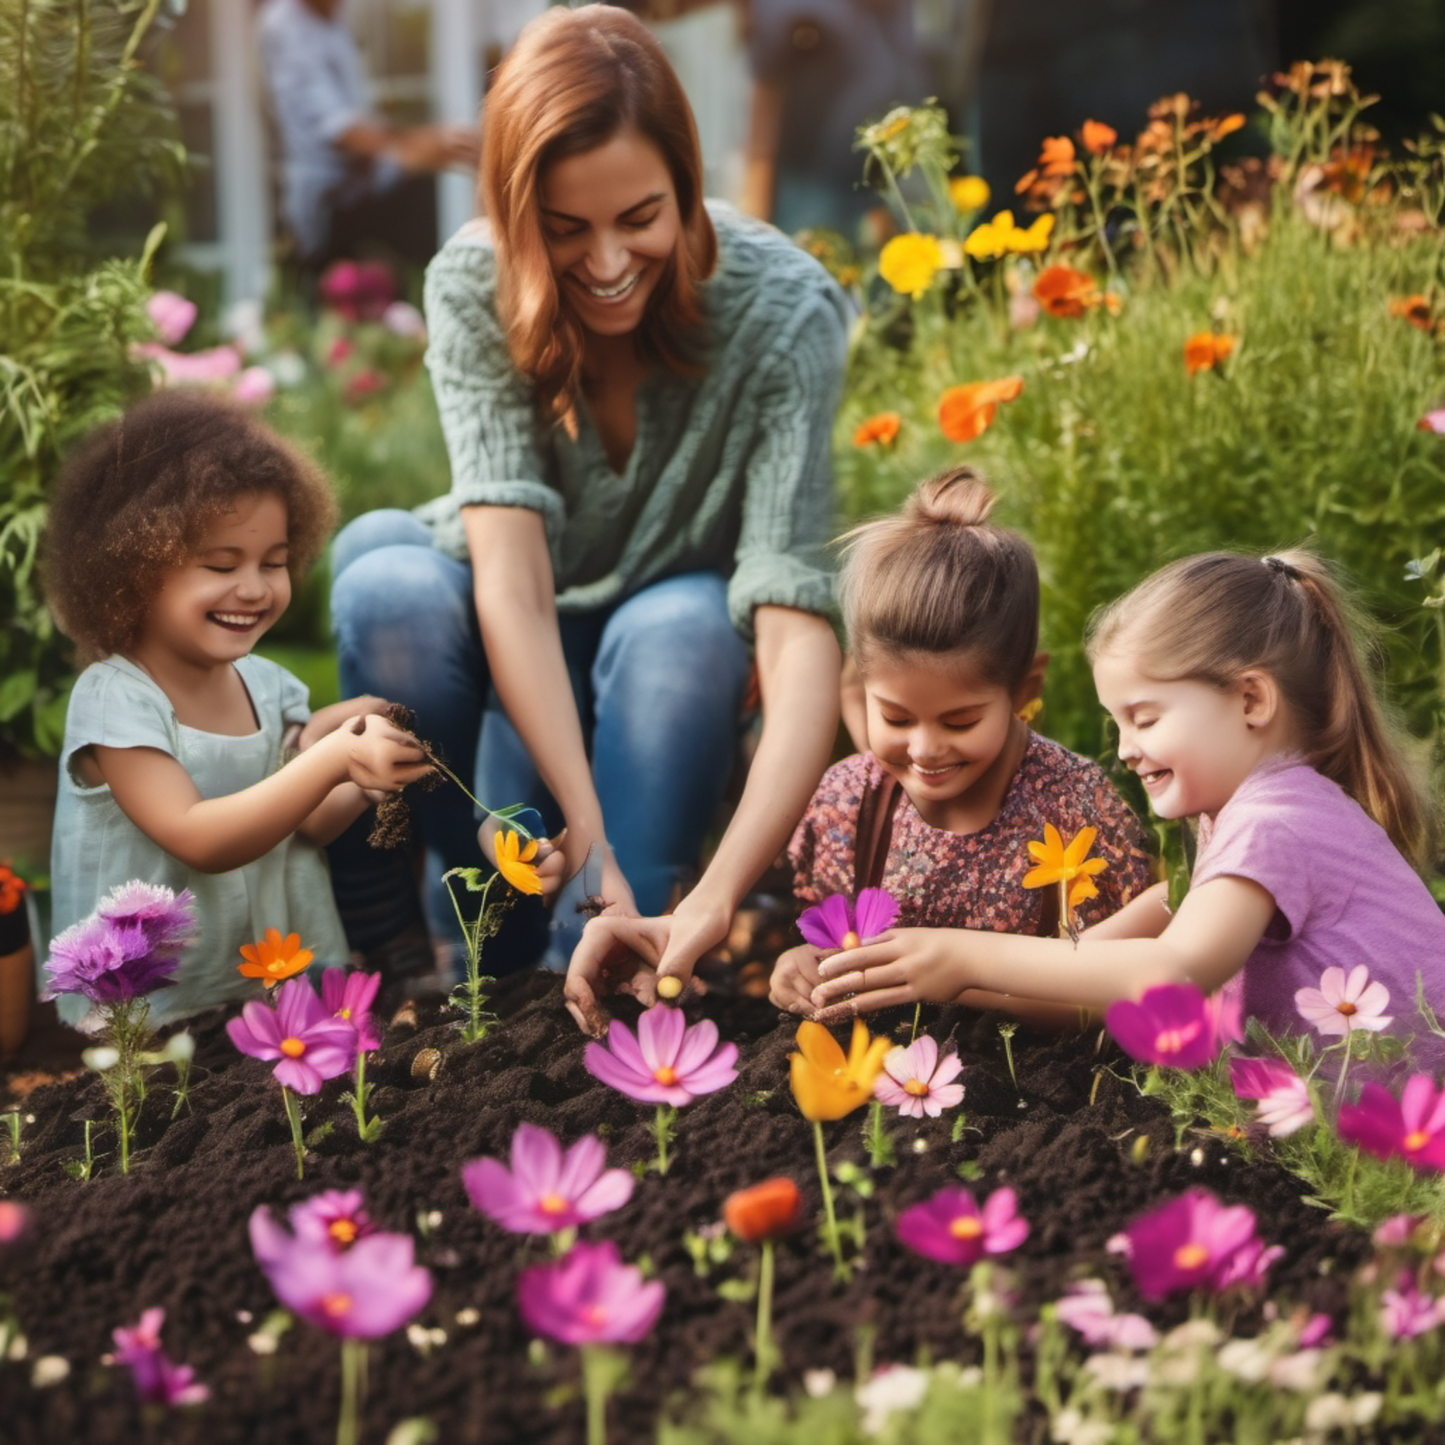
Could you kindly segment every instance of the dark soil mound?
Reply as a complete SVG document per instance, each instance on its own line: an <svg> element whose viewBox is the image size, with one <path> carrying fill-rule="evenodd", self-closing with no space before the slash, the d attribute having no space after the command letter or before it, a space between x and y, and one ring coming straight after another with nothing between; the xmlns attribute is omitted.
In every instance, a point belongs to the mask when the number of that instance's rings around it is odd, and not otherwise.
<svg viewBox="0 0 1445 1445"><path fill-rule="evenodd" d="M130 1175L121 1178L105 1159L89 1183L68 1178L64 1166L83 1155L83 1120L107 1117L102 1085L91 1075L32 1093L22 1161L0 1174L0 1191L34 1210L29 1241L0 1266L34 1357L53 1353L71 1362L69 1379L44 1390L31 1385L29 1363L0 1364L0 1436L16 1445L112 1445L147 1438L124 1371L100 1366L113 1326L134 1323L146 1306L166 1307L166 1351L211 1387L211 1401L152 1438L187 1442L324 1442L334 1437L339 1372L337 1342L298 1323L265 1360L246 1341L275 1304L249 1247L245 1223L258 1203L282 1208L325 1188L360 1186L379 1226L413 1233L436 1290L420 1322L447 1337L424 1352L401 1332L373 1346L365 1439L379 1442L398 1419L429 1416L444 1442L577 1442L583 1433L575 1351L530 1349L513 1297L520 1265L544 1257L544 1243L505 1233L469 1206L458 1171L484 1153L504 1158L517 1122L531 1120L570 1142L590 1130L605 1136L612 1165L651 1159L650 1111L597 1083L583 1068L583 1040L564 1011L557 977L532 973L499 986L493 1005L502 1022L484 1042L467 1049L432 1007L393 1022L371 1075L385 1131L374 1145L359 1144L339 1079L308 1105L307 1128L334 1120L297 1182L289 1133L269 1067L234 1052L217 1017L201 1020L190 1103L172 1123L167 1089L152 1090ZM874 1362L974 1357L977 1346L960 1328L960 1273L910 1256L891 1235L897 1213L972 1168L980 1194L1009 1183L1033 1229L1012 1263L1024 1322L1082 1273L1121 1278L1105 1242L1141 1211L1198 1183L1256 1210L1263 1236L1286 1250L1271 1276L1274 1299L1342 1312L1348 1274L1369 1250L1365 1236L1330 1225L1287 1173L1203 1133L1176 1148L1166 1112L1124 1079L1124 1063L1090 1038L1054 1041L1020 1032L1013 1041L1020 1091L1011 1083L995 1021L964 1010L938 1010L924 1024L940 1040L953 1031L964 1062L966 1129L952 1141L954 1119L890 1122L899 1162L873 1174L865 1266L839 1285L809 1228L779 1247L776 1322L788 1390L807 1368L852 1373L860 1326L871 1331ZM659 1412L709 1360L747 1356L752 1307L718 1298L717 1284L752 1267L745 1247L705 1279L695 1269L682 1234L716 1223L727 1193L777 1173L794 1177L810 1211L820 1208L810 1126L797 1114L786 1079L795 1026L764 1001L714 992L687 1009L712 1018L741 1051L738 1082L681 1112L670 1174L646 1176L628 1205L586 1232L616 1240L626 1261L649 1260L668 1291L659 1328L631 1352L631 1378L610 1409L614 1441L649 1441ZM826 1127L831 1160L867 1163L860 1132L867 1111ZM434 1079L415 1061L423 1048L443 1054ZM1185 1317L1184 1301L1148 1312L1167 1324ZM841 1212L855 1213L859 1200L842 1190Z"/></svg>

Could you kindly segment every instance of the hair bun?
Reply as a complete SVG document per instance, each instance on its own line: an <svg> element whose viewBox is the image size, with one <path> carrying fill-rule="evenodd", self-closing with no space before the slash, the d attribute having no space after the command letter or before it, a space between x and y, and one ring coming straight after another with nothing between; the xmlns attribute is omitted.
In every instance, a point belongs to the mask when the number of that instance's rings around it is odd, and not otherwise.
<svg viewBox="0 0 1445 1445"><path fill-rule="evenodd" d="M905 506L904 515L914 522L974 527L985 523L996 501L995 495L974 469L964 464L925 480L917 487Z"/></svg>

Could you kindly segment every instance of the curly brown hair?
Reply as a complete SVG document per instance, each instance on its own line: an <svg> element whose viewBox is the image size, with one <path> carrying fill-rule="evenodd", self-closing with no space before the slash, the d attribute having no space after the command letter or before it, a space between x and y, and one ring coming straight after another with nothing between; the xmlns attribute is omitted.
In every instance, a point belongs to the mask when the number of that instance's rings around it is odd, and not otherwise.
<svg viewBox="0 0 1445 1445"><path fill-rule="evenodd" d="M130 650L138 639L165 570L189 561L207 531L244 498L270 493L282 499L288 516L289 572L297 581L322 551L336 522L337 508L331 487L321 470L244 409L209 393L179 389L156 393L91 431L62 467L52 492L43 557L45 599L61 630L75 642L81 663Z"/></svg>

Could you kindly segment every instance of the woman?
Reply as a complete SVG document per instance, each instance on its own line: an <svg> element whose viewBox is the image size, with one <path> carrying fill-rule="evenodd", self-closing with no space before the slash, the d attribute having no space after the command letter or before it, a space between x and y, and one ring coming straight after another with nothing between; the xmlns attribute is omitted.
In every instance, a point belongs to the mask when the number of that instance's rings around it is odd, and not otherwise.
<svg viewBox="0 0 1445 1445"><path fill-rule="evenodd" d="M829 621L831 586L823 552L832 519L829 437L845 359L846 302L823 270L778 233L701 199L698 140L686 99L657 42L628 11L595 5L549 11L525 28L488 94L480 187L489 223L465 228L436 258L427 274L428 358L454 472L451 493L418 511L363 516L338 538L333 603L344 688L402 699L454 764L475 765L478 797L491 806L531 801L564 825L540 868L547 895L578 873L593 846L602 860L601 891L618 923L665 908L677 877L695 860L730 773L752 642L765 720L743 797L706 873L670 918L645 922L645 957L663 935L669 970L682 972L726 934L736 904L784 843L824 768L836 727L839 655ZM475 819L453 789L415 800L430 857L426 907L434 935L456 923L440 872L476 861ZM633 934L607 931L606 963L583 962L571 1005L580 1022L599 1026L592 984L615 973Z"/></svg>

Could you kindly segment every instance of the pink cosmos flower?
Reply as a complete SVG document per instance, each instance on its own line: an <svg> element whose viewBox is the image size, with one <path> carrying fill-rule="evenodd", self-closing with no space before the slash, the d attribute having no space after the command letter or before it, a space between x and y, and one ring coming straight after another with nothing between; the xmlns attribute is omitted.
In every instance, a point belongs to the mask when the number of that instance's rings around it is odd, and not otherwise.
<svg viewBox="0 0 1445 1445"><path fill-rule="evenodd" d="M843 949L857 947L863 941L877 937L891 928L898 912L898 903L887 891L879 888L864 888L853 905L841 894L832 895L821 903L804 911L798 921L799 930L808 943L819 949Z"/></svg>
<svg viewBox="0 0 1445 1445"><path fill-rule="evenodd" d="M1318 988L1303 988L1296 991L1295 1000L1298 1013L1322 1035L1346 1036L1357 1029L1379 1032L1389 1027L1394 1017L1384 1013L1390 998L1388 989L1380 982L1370 980L1367 966L1359 963L1346 975L1342 967L1332 966L1324 969Z"/></svg>
<svg viewBox="0 0 1445 1445"><path fill-rule="evenodd" d="M17 1242L26 1232L29 1222L29 1211L18 1202L0 1199L0 1247Z"/></svg>
<svg viewBox="0 0 1445 1445"><path fill-rule="evenodd" d="M351 1023L329 1016L305 977L295 977L281 984L275 992L275 1008L259 1000L244 1004L241 1017L229 1020L225 1028L239 1051L264 1060L278 1060L274 1073L279 1083L299 1094L317 1094L325 1080L349 1071L355 1058L357 1032Z"/></svg>
<svg viewBox="0 0 1445 1445"><path fill-rule="evenodd" d="M1000 1254L1016 1248L1029 1235L1029 1223L1016 1213L1016 1193L1010 1188L1001 1188L991 1194L980 1209L972 1193L962 1186L947 1186L926 1200L903 1211L895 1222L895 1234L906 1247L925 1257L953 1265L969 1266L986 1254Z"/></svg>
<svg viewBox="0 0 1445 1445"><path fill-rule="evenodd" d="M1379 1224L1372 1233L1372 1241L1378 1246L1400 1246L1409 1244L1417 1226L1423 1222L1427 1216L1421 1215L1410 1215L1401 1213L1391 1216Z"/></svg>
<svg viewBox="0 0 1445 1445"><path fill-rule="evenodd" d="M1128 1350L1151 1349L1158 1340L1157 1330L1141 1314L1117 1313L1103 1280L1087 1279L1071 1285L1068 1294L1056 1302L1054 1308L1056 1317L1075 1330L1090 1344Z"/></svg>
<svg viewBox="0 0 1445 1445"><path fill-rule="evenodd" d="M1135 1280L1143 1296L1154 1301L1178 1290L1204 1289L1217 1293L1233 1283L1257 1283L1278 1252L1265 1251L1255 1235L1255 1215L1247 1206L1225 1206L1206 1189L1196 1188L1133 1222L1125 1232L1127 1254Z"/></svg>
<svg viewBox="0 0 1445 1445"><path fill-rule="evenodd" d="M918 1118L939 1116L943 1109L957 1106L963 1098L964 1085L952 1082L963 1068L956 1053L950 1053L940 1061L938 1044L931 1036L921 1035L908 1047L894 1047L884 1058L883 1067L874 1084L874 1094L883 1104L897 1108L901 1116Z"/></svg>
<svg viewBox="0 0 1445 1445"><path fill-rule="evenodd" d="M253 1216L251 1230L253 1248L264 1266L263 1250L267 1259L277 1258L289 1247L292 1234L299 1238L305 1238L339 1253L351 1248L358 1240L378 1232L364 1206L360 1189L324 1191L292 1206L288 1215L291 1235L275 1224L267 1213Z"/></svg>
<svg viewBox="0 0 1445 1445"><path fill-rule="evenodd" d="M190 385L229 381L241 372L243 363L240 351L232 345L223 345L192 353L178 353L156 343L139 343L133 350L139 358L153 363L159 368L163 382L168 385Z"/></svg>
<svg viewBox="0 0 1445 1445"><path fill-rule="evenodd" d="M636 1343L654 1327L664 1302L664 1286L658 1281L643 1282L639 1269L621 1263L616 1243L606 1241L596 1244L578 1243L561 1261L524 1270L518 1282L518 1303L529 1330L565 1344L581 1345L599 1342Z"/></svg>
<svg viewBox="0 0 1445 1445"><path fill-rule="evenodd" d="M1105 1016L1106 1027L1123 1049L1138 1061L1194 1070L1212 1061L1226 1042L1237 1041L1242 1037L1239 999L1219 993L1208 998L1192 983L1158 985L1145 991L1138 1001L1120 1000L1109 1006Z"/></svg>
<svg viewBox="0 0 1445 1445"><path fill-rule="evenodd" d="M596 1042L587 1044L583 1058L588 1071L601 1081L638 1101L684 1106L698 1096L718 1090L736 1078L737 1046L729 1042L719 1045L716 1025L707 1019L689 1028L681 1011L659 1003L640 1015L636 1036L618 1020L611 1021L606 1045Z"/></svg>
<svg viewBox="0 0 1445 1445"><path fill-rule="evenodd" d="M381 1038L375 1018L370 1011L381 982L380 973L355 972L340 968L328 968L321 971L321 1006L327 1014L351 1025L357 1031L357 1052L370 1052L380 1048Z"/></svg>
<svg viewBox="0 0 1445 1445"><path fill-rule="evenodd" d="M1436 409L1424 414L1417 424L1419 430L1427 431L1437 434L1445 435L1445 409Z"/></svg>
<svg viewBox="0 0 1445 1445"><path fill-rule="evenodd" d="M254 1252L281 1305L335 1336L370 1339L389 1333L415 1316L431 1298L432 1278L427 1270L415 1264L413 1242L409 1236L381 1231L368 1232L340 1251L333 1247L333 1240L309 1223L291 1235L275 1224L265 1206L259 1206L251 1215L250 1230Z"/></svg>
<svg viewBox="0 0 1445 1445"><path fill-rule="evenodd" d="M1445 1170L1445 1092L1428 1075L1415 1074L1405 1083L1398 1102L1383 1086L1372 1082L1363 1084L1357 1104L1341 1104L1336 1123L1341 1137L1357 1143L1368 1152L1384 1159L1398 1154L1417 1169Z"/></svg>
<svg viewBox="0 0 1445 1445"><path fill-rule="evenodd" d="M1286 1137L1314 1120L1314 1109L1307 1084L1288 1066L1278 1061L1237 1057L1230 1060L1231 1081L1237 1097L1258 1099L1257 1117L1273 1137Z"/></svg>
<svg viewBox="0 0 1445 1445"><path fill-rule="evenodd" d="M579 1225L621 1207L632 1196L634 1177L623 1169L604 1170L605 1149L594 1135L586 1135L564 1152L558 1140L547 1130L525 1122L516 1129L510 1147L511 1171L498 1160L486 1156L462 1167L463 1184L473 1205L504 1228L519 1233L550 1234Z"/></svg>
<svg viewBox="0 0 1445 1445"><path fill-rule="evenodd" d="M157 1404L169 1407L202 1403L210 1397L209 1388L195 1381L194 1370L188 1366L174 1364L163 1353L159 1336L166 1316L163 1308L154 1308L144 1311L137 1326L116 1328L112 1333L115 1346L114 1361L130 1368L139 1399L148 1404Z"/></svg>
<svg viewBox="0 0 1445 1445"><path fill-rule="evenodd" d="M234 399L244 405L263 406L274 396L277 389L276 379L267 367L258 364L247 367L237 376L232 392Z"/></svg>
<svg viewBox="0 0 1445 1445"><path fill-rule="evenodd" d="M1406 1273L1400 1277L1400 1288L1383 1290L1380 1302L1380 1325L1385 1332L1394 1342L1419 1336L1445 1323L1445 1300L1422 1293Z"/></svg>
<svg viewBox="0 0 1445 1445"><path fill-rule="evenodd" d="M175 292L163 290L152 294L146 302L145 309L163 344L168 347L178 344L190 330L199 312L196 304Z"/></svg>

